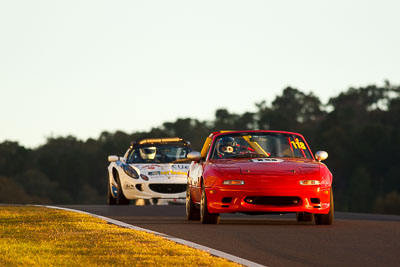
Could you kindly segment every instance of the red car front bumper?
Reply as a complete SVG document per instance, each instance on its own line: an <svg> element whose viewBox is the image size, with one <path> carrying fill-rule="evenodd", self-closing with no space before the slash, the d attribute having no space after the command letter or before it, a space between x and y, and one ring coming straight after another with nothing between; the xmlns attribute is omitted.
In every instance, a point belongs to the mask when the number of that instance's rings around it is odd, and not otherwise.
<svg viewBox="0 0 400 267"><path fill-rule="evenodd" d="M303 186L291 188L249 189L245 189L240 186L232 186L228 187L218 187L206 188L206 192L208 208L210 213L259 212L283 213L300 212L305 212L321 214L328 214L330 207L330 187L310 186Z"/></svg>

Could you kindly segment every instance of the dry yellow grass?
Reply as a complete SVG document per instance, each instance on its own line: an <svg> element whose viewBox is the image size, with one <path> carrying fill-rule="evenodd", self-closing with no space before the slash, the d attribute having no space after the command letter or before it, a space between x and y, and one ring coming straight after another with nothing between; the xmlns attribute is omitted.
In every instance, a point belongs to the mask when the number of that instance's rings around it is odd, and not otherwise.
<svg viewBox="0 0 400 267"><path fill-rule="evenodd" d="M71 212L40 207L24 206L0 206L0 266L130 266L240 266L227 260L212 256L208 253L175 243L166 239L143 232L119 227L88 215Z"/></svg>

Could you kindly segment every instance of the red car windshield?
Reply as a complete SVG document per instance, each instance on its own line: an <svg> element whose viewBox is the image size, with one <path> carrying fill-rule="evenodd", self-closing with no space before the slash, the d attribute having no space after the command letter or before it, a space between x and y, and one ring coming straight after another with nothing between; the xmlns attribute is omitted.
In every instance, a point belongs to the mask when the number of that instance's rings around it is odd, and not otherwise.
<svg viewBox="0 0 400 267"><path fill-rule="evenodd" d="M294 134L278 133L268 133L258 132L256 133L243 133L220 135L215 141L212 150L211 159L234 158L254 158L258 157L297 158L305 158L312 159L311 153L302 137Z"/></svg>

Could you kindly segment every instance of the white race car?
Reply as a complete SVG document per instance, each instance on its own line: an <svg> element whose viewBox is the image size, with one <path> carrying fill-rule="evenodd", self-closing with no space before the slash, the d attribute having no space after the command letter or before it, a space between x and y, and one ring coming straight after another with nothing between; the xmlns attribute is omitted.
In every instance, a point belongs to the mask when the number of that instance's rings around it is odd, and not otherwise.
<svg viewBox="0 0 400 267"><path fill-rule="evenodd" d="M157 203L159 199L168 199L176 203L181 201L185 203L187 180L187 172L191 163L186 158L188 153L192 151L190 143L180 138L155 138L141 139L131 143L131 145L122 158L114 155L108 157L109 164L108 169L109 178L108 185L107 201L109 205L128 205L131 200L141 199L150 200L154 203Z"/></svg>

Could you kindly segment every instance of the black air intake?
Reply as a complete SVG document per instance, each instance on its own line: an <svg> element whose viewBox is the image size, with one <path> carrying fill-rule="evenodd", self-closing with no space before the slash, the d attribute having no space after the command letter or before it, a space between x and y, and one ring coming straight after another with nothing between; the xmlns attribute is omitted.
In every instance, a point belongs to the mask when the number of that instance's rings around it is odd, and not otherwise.
<svg viewBox="0 0 400 267"><path fill-rule="evenodd" d="M310 199L311 203L316 204L320 204L320 199L318 198L312 198Z"/></svg>
<svg viewBox="0 0 400 267"><path fill-rule="evenodd" d="M233 200L232 199L231 197L225 197L223 198L222 199L222 203L229 203Z"/></svg>
<svg viewBox="0 0 400 267"><path fill-rule="evenodd" d="M159 193L168 194L168 193L172 194L185 192L186 190L186 184L149 184L149 188L153 191Z"/></svg>
<svg viewBox="0 0 400 267"><path fill-rule="evenodd" d="M142 184L136 184L136 189L140 191L143 191L142 186Z"/></svg>
<svg viewBox="0 0 400 267"><path fill-rule="evenodd" d="M247 196L244 201L247 203L257 205L263 205L282 206L294 206L299 204L301 200L299 197L291 196Z"/></svg>

